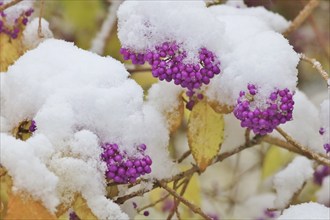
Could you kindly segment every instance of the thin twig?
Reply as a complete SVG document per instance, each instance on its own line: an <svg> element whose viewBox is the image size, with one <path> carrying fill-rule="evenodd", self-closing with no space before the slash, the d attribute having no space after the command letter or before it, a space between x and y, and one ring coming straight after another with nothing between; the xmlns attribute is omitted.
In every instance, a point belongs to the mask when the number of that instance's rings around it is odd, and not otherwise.
<svg viewBox="0 0 330 220"><path fill-rule="evenodd" d="M299 13L288 28L283 34L285 36L287 36L295 30L301 26L301 25L308 17L319 4L319 0L310 0L308 3Z"/></svg>
<svg viewBox="0 0 330 220"><path fill-rule="evenodd" d="M119 197L114 201L119 204L123 204L125 201L137 196L141 196L150 191L160 186L158 183L160 181L167 183L174 181L179 180L193 174L194 173L199 173L199 167L194 165L189 169L177 174L174 176L169 178L165 178L154 183L153 187L149 189L142 189L138 191ZM212 164L223 161L223 160L240 152L244 150L259 144L264 136L257 135L250 141L248 145L242 145L238 147L231 151L220 154L213 160Z"/></svg>
<svg viewBox="0 0 330 220"><path fill-rule="evenodd" d="M288 142L301 151L304 156L310 157L319 162L325 165L330 166L330 160L326 158L322 157L318 154L309 150L309 149L301 145L294 140L283 130L279 127L276 128L276 129L287 141Z"/></svg>
<svg viewBox="0 0 330 220"><path fill-rule="evenodd" d="M313 65L313 66L320 74L325 81L326 81L328 88L330 88L330 84L329 75L324 69L320 63L320 62L313 58L307 57L305 54L301 53L300 56L301 60L303 60Z"/></svg>
<svg viewBox="0 0 330 220"><path fill-rule="evenodd" d="M116 13L119 7L122 2L122 0L117 0L115 1L111 1L111 3L108 9L107 17L106 18L103 22L101 29L97 34L95 38L93 39L92 44L90 51L94 52L100 55L103 55L104 53L106 43L110 36L116 23L117 18Z"/></svg>
<svg viewBox="0 0 330 220"><path fill-rule="evenodd" d="M158 203L163 201L171 195L172 194L168 193L167 194L154 202L142 207L137 209L137 211L138 213L148 208L153 207L158 204Z"/></svg>
<svg viewBox="0 0 330 220"><path fill-rule="evenodd" d="M1 12L10 7L13 6L22 1L23 0L14 0L12 1L7 3L1 6L0 7L0 12Z"/></svg>
<svg viewBox="0 0 330 220"><path fill-rule="evenodd" d="M245 144L249 144L248 143L250 140L250 133L251 129L247 128L245 131Z"/></svg>
<svg viewBox="0 0 330 220"><path fill-rule="evenodd" d="M128 69L128 72L131 74L143 72L147 72L151 71L151 68L137 68L133 69Z"/></svg>
<svg viewBox="0 0 330 220"><path fill-rule="evenodd" d="M191 150L189 150L187 151L181 155L181 156L178 160L177 158L177 163L180 163L185 159L191 154Z"/></svg>
<svg viewBox="0 0 330 220"><path fill-rule="evenodd" d="M167 186L166 183L162 182L163 181L158 181L158 184L167 191L179 200L189 208L195 213L201 215L204 219L211 220L213 219L211 218L202 211L199 207L194 205L195 204L190 203L189 201L182 197L178 194L172 189Z"/></svg>
<svg viewBox="0 0 330 220"><path fill-rule="evenodd" d="M44 38L44 35L42 33L42 23L41 25L42 18L44 7L44 0L40 0L40 10L39 14L38 27L38 37L40 38Z"/></svg>

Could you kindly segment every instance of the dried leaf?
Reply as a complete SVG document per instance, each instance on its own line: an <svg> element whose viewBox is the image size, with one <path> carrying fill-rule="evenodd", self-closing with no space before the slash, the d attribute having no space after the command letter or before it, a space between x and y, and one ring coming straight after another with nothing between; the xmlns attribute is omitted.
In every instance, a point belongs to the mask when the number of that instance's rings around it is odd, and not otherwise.
<svg viewBox="0 0 330 220"><path fill-rule="evenodd" d="M166 115L167 120L169 128L169 130L171 134L175 132L180 126L184 116L184 103L180 95L178 98L179 104L174 110L165 113Z"/></svg>
<svg viewBox="0 0 330 220"><path fill-rule="evenodd" d="M6 169L4 167L0 166L0 219L4 219L4 218L6 215L8 207L8 201L11 194L12 183L12 179L11 178L8 174Z"/></svg>
<svg viewBox="0 0 330 220"><path fill-rule="evenodd" d="M188 141L190 149L195 160L201 171L204 171L211 162L213 158L217 155L221 147L223 141L224 135L224 119L222 114L217 113L208 105L206 101L203 101L196 104L192 110L191 113L188 124Z"/></svg>
<svg viewBox="0 0 330 220"><path fill-rule="evenodd" d="M230 106L223 104L220 103L216 101L211 101L207 103L212 107L215 112L223 114L227 114L231 113L234 110L234 106Z"/></svg>
<svg viewBox="0 0 330 220"><path fill-rule="evenodd" d="M92 212L88 206L86 200L80 195L78 196L77 196L73 205L73 208L76 214L80 219L97 220L97 218Z"/></svg>
<svg viewBox="0 0 330 220"><path fill-rule="evenodd" d="M12 194L9 199L8 206L7 215L6 213L5 219L16 219L14 220L21 219L35 219L33 220L42 219L46 219L48 220L57 219L56 216L52 215L39 201L36 201L30 198L23 198L21 195L17 194Z"/></svg>
<svg viewBox="0 0 330 220"><path fill-rule="evenodd" d="M1 47L0 54L0 72L4 72L7 71L8 67L14 63L23 53L23 47L20 36L16 39L11 39L7 34L1 33L0 34L0 49Z"/></svg>

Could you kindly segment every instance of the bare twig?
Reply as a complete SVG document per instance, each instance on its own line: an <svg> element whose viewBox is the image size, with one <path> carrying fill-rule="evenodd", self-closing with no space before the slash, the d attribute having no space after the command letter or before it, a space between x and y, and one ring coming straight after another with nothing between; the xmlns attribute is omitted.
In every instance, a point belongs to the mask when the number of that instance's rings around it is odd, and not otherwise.
<svg viewBox="0 0 330 220"><path fill-rule="evenodd" d="M44 38L44 35L42 33L42 24L41 24L43 12L44 10L44 0L40 0L40 10L39 14L38 27L38 37L40 38Z"/></svg>
<svg viewBox="0 0 330 220"><path fill-rule="evenodd" d="M12 1L7 3L1 6L0 7L0 12L3 11L8 8L15 5L23 0L14 0Z"/></svg>
<svg viewBox="0 0 330 220"><path fill-rule="evenodd" d="M167 183L174 181L179 180L193 174L194 173L198 173L200 172L198 166L192 166L191 168L180 173L170 178L166 178L155 182L153 186L149 189L142 189L132 193L123 196L116 199L115 202L119 204L121 204L125 202L125 201L137 196L141 196L146 193L160 186L158 183L160 181ZM248 145L243 145L238 147L231 151L220 154L213 160L212 164L219 162L244 150L259 144L264 136L257 135L250 141Z"/></svg>
<svg viewBox="0 0 330 220"><path fill-rule="evenodd" d="M128 69L128 72L131 74L143 72L147 72L151 71L151 68L137 68L133 69Z"/></svg>
<svg viewBox="0 0 330 220"><path fill-rule="evenodd" d="M181 155L181 156L177 161L177 163L180 163L185 159L191 154L191 150L189 150L187 151Z"/></svg>
<svg viewBox="0 0 330 220"><path fill-rule="evenodd" d="M282 34L285 36L287 36L295 30L301 26L301 25L308 17L319 4L319 0L310 0L307 5L303 8L298 15L293 21L286 31Z"/></svg>
<svg viewBox="0 0 330 220"><path fill-rule="evenodd" d="M103 22L101 29L92 42L92 47L91 45L90 51L94 52L100 55L103 55L106 43L108 39L111 34L117 18L116 13L119 7L122 2L122 0L117 0L115 1L111 1L111 3L108 9L108 13L106 18Z"/></svg>
<svg viewBox="0 0 330 220"><path fill-rule="evenodd" d="M249 144L248 143L250 140L250 133L251 129L247 128L245 131L245 144Z"/></svg>
<svg viewBox="0 0 330 220"><path fill-rule="evenodd" d="M294 140L293 140L291 136L290 136L283 130L279 127L276 128L276 129L287 141L288 142L301 151L301 153L305 156L313 159L325 165L330 166L330 160L324 157L323 157L316 153L301 145Z"/></svg>
<svg viewBox="0 0 330 220"><path fill-rule="evenodd" d="M177 193L177 192L167 186L166 183L162 182L163 181L158 181L158 184L167 191L175 197L181 202L184 204L189 208L195 213L201 215L204 219L211 220L213 219L211 218L207 215L198 207L191 203L187 200L178 194Z"/></svg>
<svg viewBox="0 0 330 220"><path fill-rule="evenodd" d="M328 88L330 88L329 74L326 72L320 63L320 62L313 58L310 58L305 55L306 54L301 53L300 56L301 60L303 60L313 65L313 66L320 74L325 81L326 81Z"/></svg>
<svg viewBox="0 0 330 220"><path fill-rule="evenodd" d="M153 207L160 202L161 202L163 201L171 195L172 194L168 193L167 194L154 202L142 207L137 209L137 211L138 213L148 208Z"/></svg>

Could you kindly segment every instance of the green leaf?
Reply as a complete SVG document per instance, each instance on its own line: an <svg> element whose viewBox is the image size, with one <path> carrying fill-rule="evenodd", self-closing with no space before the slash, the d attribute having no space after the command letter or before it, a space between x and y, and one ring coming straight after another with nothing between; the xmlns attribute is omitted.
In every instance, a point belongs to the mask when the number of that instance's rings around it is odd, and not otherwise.
<svg viewBox="0 0 330 220"><path fill-rule="evenodd" d="M293 159L294 155L290 152L286 150L280 148L276 146L272 145L268 150L264 158L262 169L262 179L266 179L268 177L273 175L289 163Z"/></svg>
<svg viewBox="0 0 330 220"><path fill-rule="evenodd" d="M188 124L188 141L190 149L195 160L201 171L203 171L209 166L213 159L218 153L221 147L224 137L224 119L222 114L217 113L208 105L206 101L203 101L196 104L192 110L190 116Z"/></svg>

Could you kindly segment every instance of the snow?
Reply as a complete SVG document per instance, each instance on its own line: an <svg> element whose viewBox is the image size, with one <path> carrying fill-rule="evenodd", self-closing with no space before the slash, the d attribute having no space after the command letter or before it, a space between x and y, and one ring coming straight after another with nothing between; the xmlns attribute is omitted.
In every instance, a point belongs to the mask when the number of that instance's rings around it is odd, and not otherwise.
<svg viewBox="0 0 330 220"><path fill-rule="evenodd" d="M280 126L283 130L289 134L292 138L302 145L307 147L312 151L320 153L324 153L324 151L321 137L319 133L320 124L319 115L318 109L316 107L303 92L297 90L293 98L295 103L293 111L293 120L287 122L283 125ZM276 130L271 135L285 140Z"/></svg>
<svg viewBox="0 0 330 220"><path fill-rule="evenodd" d="M312 202L308 202L310 203L304 203L290 206L288 209L284 210L283 214L277 219L280 220L288 220L288 219L292 220L299 219L303 220L307 219L311 219L315 220L319 219L320 220L324 220L329 219L330 213L330 209L320 204Z"/></svg>
<svg viewBox="0 0 330 220"><path fill-rule="evenodd" d="M9 174L13 176L15 188L25 190L35 198L40 199L49 210L54 212L59 203L70 204L76 193L81 193L96 216L100 219L127 219L126 214L122 213L118 205L105 198L105 164L101 162L99 156L102 150L100 146L104 142L116 143L131 156L136 152L135 146L144 142L147 146L146 153L153 159L152 173L143 178L163 178L169 177L175 173L174 163L170 159L167 149L169 138L166 121L161 113L153 106L143 101L143 92L141 87L128 77L128 73L122 64L110 57L101 57L90 52L79 49L71 43L53 39L48 39L41 43L38 47L27 52L15 62L1 78L1 119L5 119L1 126L1 141L1 162L8 170ZM34 119L38 128L25 143L8 136L9 132L22 121ZM22 149L17 155L13 154L16 150ZM15 162L22 157L22 163ZM26 165L24 161L28 161L31 165ZM40 180L35 185L35 179Z"/></svg>
<svg viewBox="0 0 330 220"><path fill-rule="evenodd" d="M255 98L256 106L262 107L262 106L273 90L287 88L291 91L295 91L297 79L297 71L296 67L299 61L299 56L294 51L285 38L280 34L270 31L266 31L258 34L253 37L246 39L230 53L223 56L221 60L222 64L222 74L218 75L212 80L206 93L211 100L215 100L219 103L225 104L231 106L235 104L240 91L247 91L247 84L255 84L259 90Z"/></svg>
<svg viewBox="0 0 330 220"><path fill-rule="evenodd" d="M211 48L216 51L221 47L221 41L224 30L223 24L210 14L208 9L202 0L196 1L125 1L120 7L118 11L118 36L123 47L130 49L136 52L142 52L148 49L153 50L155 46L167 41L175 41L183 44L182 48L187 51L187 61L192 61L196 59L198 54L198 50L202 47Z"/></svg>
<svg viewBox="0 0 330 220"><path fill-rule="evenodd" d="M41 21L41 33L42 37L39 37L38 30L39 22L39 18L34 18L32 21L27 24L23 32L23 43L26 48L31 49L35 48L38 45L43 41L45 40L53 37L53 34L49 28L49 22L42 18Z"/></svg>
<svg viewBox="0 0 330 220"><path fill-rule="evenodd" d="M274 202L275 207L280 209L285 208L289 204L290 200L295 193L303 186L304 182L313 176L314 171L312 167L312 162L304 157L298 156L284 169L275 175L273 181L274 187L276 190L277 196Z"/></svg>
<svg viewBox="0 0 330 220"><path fill-rule="evenodd" d="M55 212L56 208L60 201L56 192L56 187L59 181L58 177L45 166L42 162L34 153L29 143L18 140L6 134L1 133L0 139L1 143L1 151L0 158L1 163L8 171L8 172L13 179L13 192L20 192L25 191L29 192L32 197L39 198L43 203L51 212Z"/></svg>
<svg viewBox="0 0 330 220"><path fill-rule="evenodd" d="M316 192L317 202L326 205L328 208L330 205L330 176L328 176L323 179L321 188Z"/></svg>

